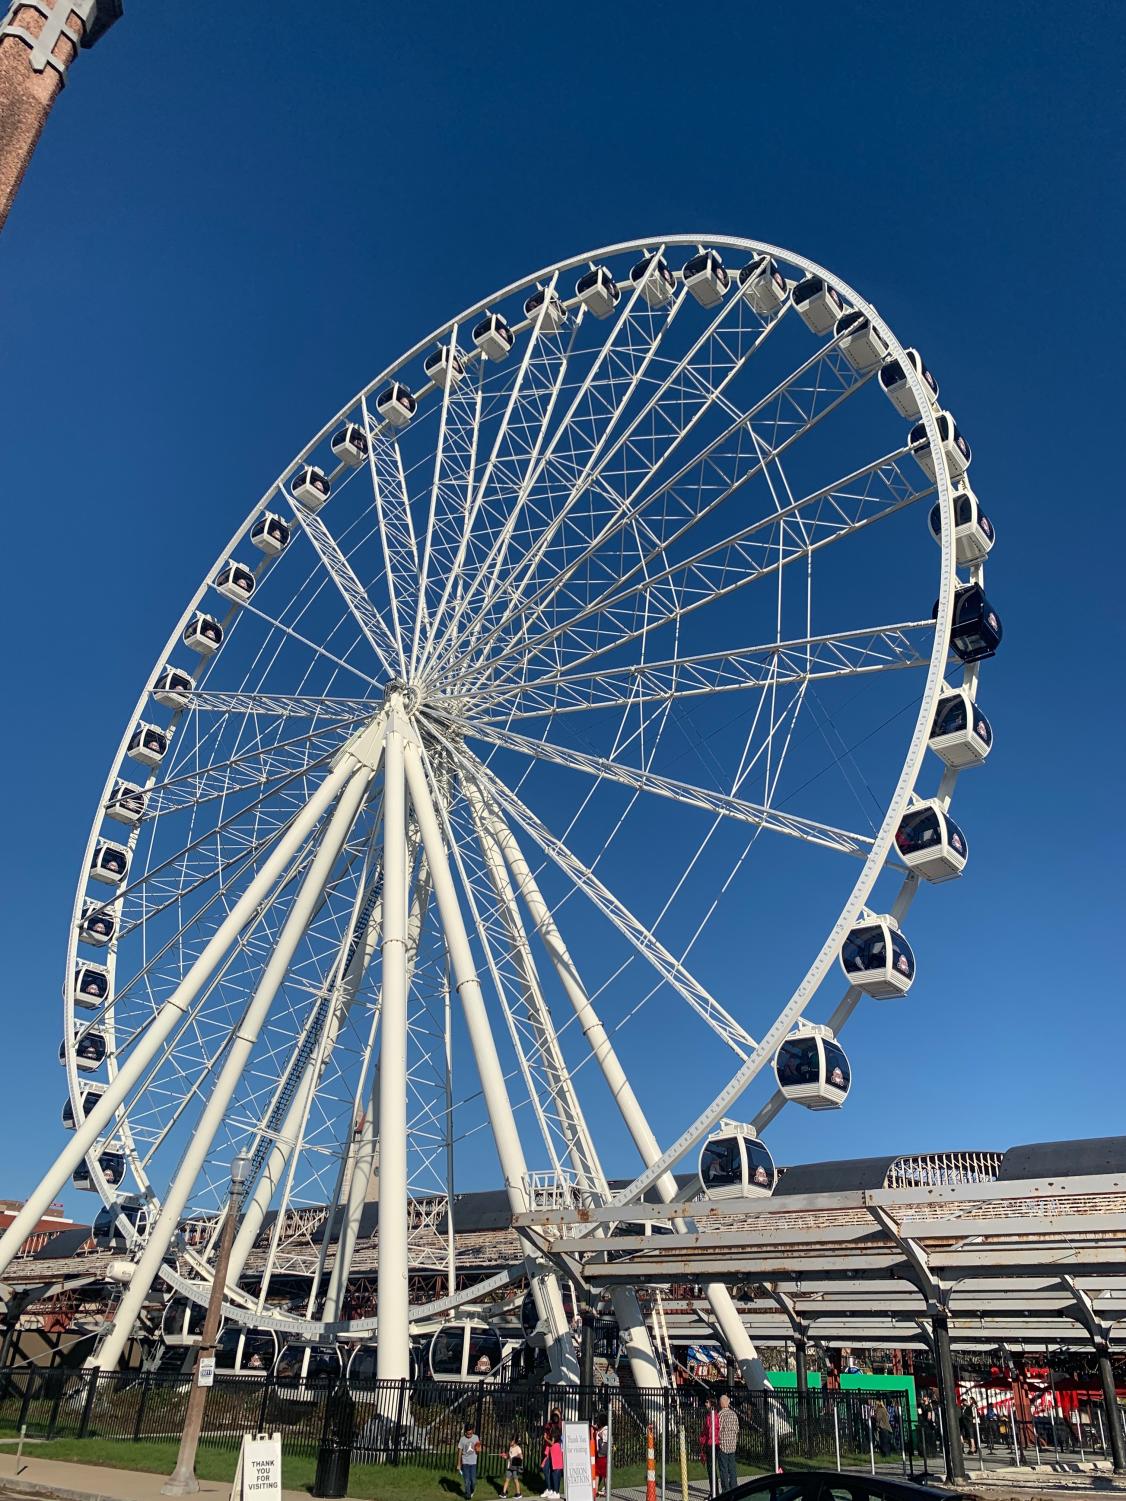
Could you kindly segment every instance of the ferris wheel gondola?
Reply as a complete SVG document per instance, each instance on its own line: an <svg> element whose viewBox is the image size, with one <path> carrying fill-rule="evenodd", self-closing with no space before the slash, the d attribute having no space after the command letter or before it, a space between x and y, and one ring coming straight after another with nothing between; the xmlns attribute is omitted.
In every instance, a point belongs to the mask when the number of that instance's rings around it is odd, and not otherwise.
<svg viewBox="0 0 1126 1501"><path fill-rule="evenodd" d="M724 1119L702 1147L699 1160L699 1176L704 1195L710 1199L740 1198L771 1195L777 1180L777 1172L771 1154L750 1125Z"/></svg>
<svg viewBox="0 0 1126 1501"><path fill-rule="evenodd" d="M829 1028L802 1022L794 1033L783 1041L775 1055L774 1070L778 1086L785 1098L812 1110L835 1109L843 1105L851 1085L851 1069L847 1056Z"/></svg>

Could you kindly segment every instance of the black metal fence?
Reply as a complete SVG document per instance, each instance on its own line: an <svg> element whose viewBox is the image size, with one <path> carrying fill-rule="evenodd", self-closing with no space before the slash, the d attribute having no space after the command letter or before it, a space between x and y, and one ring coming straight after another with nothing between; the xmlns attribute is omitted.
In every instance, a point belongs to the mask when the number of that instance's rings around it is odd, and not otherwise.
<svg viewBox="0 0 1126 1501"><path fill-rule="evenodd" d="M572 1388L432 1380L351 1386L348 1422L354 1463L408 1464L431 1469L451 1469L459 1436L471 1422L481 1440L481 1475L501 1475L509 1442L515 1438L524 1448L526 1469L531 1480L541 1471L543 1429L556 1411L566 1421L610 1418L615 1471L644 1467L649 1427L669 1467L678 1466L682 1447L690 1463L711 1465L708 1434L718 1395L701 1386L649 1392L615 1386ZM737 1387L729 1396L740 1423L737 1453L741 1470L771 1470L780 1463L810 1460L827 1466L880 1464L909 1473L934 1466L938 1449L937 1431L930 1439L893 1393L856 1391L750 1392ZM24 1426L30 1436L144 1441L179 1439L190 1386L189 1378L150 1372L109 1373L28 1367L0 1373L0 1431L13 1432ZM203 1448L235 1447L246 1431L280 1431L285 1454L314 1457L321 1442L330 1387L245 1376L218 1376L208 1394L201 1438Z"/></svg>

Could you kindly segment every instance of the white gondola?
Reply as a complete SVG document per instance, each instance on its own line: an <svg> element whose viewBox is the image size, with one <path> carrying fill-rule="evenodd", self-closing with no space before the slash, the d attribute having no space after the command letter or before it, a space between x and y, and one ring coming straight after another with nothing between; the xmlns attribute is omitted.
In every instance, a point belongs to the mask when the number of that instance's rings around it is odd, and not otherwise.
<svg viewBox="0 0 1126 1501"><path fill-rule="evenodd" d="M686 289L702 307L709 308L720 305L730 286L730 276L718 252L701 248L698 253L686 262L681 273Z"/></svg>
<svg viewBox="0 0 1126 1501"><path fill-rule="evenodd" d="M984 560L994 545L995 531L990 520L982 510L975 494L968 486L963 484L953 494L955 524L953 533L957 565L965 567ZM936 543L941 544L941 504L936 502L929 513L929 528Z"/></svg>
<svg viewBox="0 0 1126 1501"><path fill-rule="evenodd" d="M232 558L219 571L212 582L217 591L236 604L242 603L249 599L254 591L256 581L252 570Z"/></svg>
<svg viewBox="0 0 1126 1501"><path fill-rule="evenodd" d="M544 309L540 323L541 332L552 334L557 333L566 320L566 308L556 292L540 287L524 301L524 314L533 322L540 317L540 308Z"/></svg>
<svg viewBox="0 0 1126 1501"><path fill-rule="evenodd" d="M903 361L892 360L882 368L878 377L881 388L895 407L907 420L914 421L921 417L921 412L904 369L905 364L911 367L930 396L930 404L936 409L938 405L939 389L938 382L927 367L918 351L912 348L904 351Z"/></svg>
<svg viewBox="0 0 1126 1501"><path fill-rule="evenodd" d="M278 1342L276 1334L271 1330L245 1329L239 1325L229 1324L217 1340L215 1356L217 1371L227 1374L249 1375L264 1378L274 1369L278 1354Z"/></svg>
<svg viewBox="0 0 1126 1501"><path fill-rule="evenodd" d="M499 362L505 359L514 347L515 336L506 318L501 313L487 312L472 330L472 341L485 358L494 362Z"/></svg>
<svg viewBox="0 0 1126 1501"><path fill-rule="evenodd" d="M704 1143L699 1157L699 1175L704 1194L711 1199L720 1199L770 1195L778 1178L771 1154L750 1125L726 1119L721 1121L715 1131Z"/></svg>
<svg viewBox="0 0 1126 1501"><path fill-rule="evenodd" d="M968 844L962 831L945 812L937 800L927 800L909 810L902 819L895 837L896 847L904 864L929 882L940 883L960 876L968 859Z"/></svg>
<svg viewBox="0 0 1126 1501"><path fill-rule="evenodd" d="M631 268L630 278L633 285L640 288L641 294L649 306L654 308L666 305L673 297L675 290L675 278L666 260L657 253L648 253Z"/></svg>
<svg viewBox="0 0 1126 1501"><path fill-rule="evenodd" d="M274 1369L274 1379L280 1395L290 1399L303 1400L314 1400L337 1385L343 1371L342 1355L335 1345L292 1342L283 1347Z"/></svg>
<svg viewBox="0 0 1126 1501"><path fill-rule="evenodd" d="M180 710L186 707L195 686L195 679L184 670L170 664L163 667L152 687L153 698L160 704L174 710Z"/></svg>
<svg viewBox="0 0 1126 1501"><path fill-rule="evenodd" d="M134 1195L130 1195L100 1209L94 1221L92 1235L97 1247L102 1250L127 1250L136 1236L143 1240L147 1237L149 1225L149 1214L146 1202Z"/></svg>
<svg viewBox="0 0 1126 1501"><path fill-rule="evenodd" d="M110 973L107 967L89 962L83 962L76 965L72 977L71 998L74 1006L88 1010L99 1010L110 995Z"/></svg>
<svg viewBox="0 0 1126 1501"><path fill-rule="evenodd" d="M164 1345L170 1348L185 1348L198 1346L201 1341L206 1312L206 1303L200 1303L186 1297L175 1295L166 1303L161 1320L161 1338Z"/></svg>
<svg viewBox="0 0 1126 1501"><path fill-rule="evenodd" d="M794 1033L785 1039L775 1055L774 1069L779 1089L787 1099L813 1110L840 1108L848 1094L851 1082L851 1070L846 1054L828 1027L802 1022Z"/></svg>
<svg viewBox="0 0 1126 1501"><path fill-rule="evenodd" d="M99 839L93 851L88 874L90 878L106 884L117 885L127 877L130 860L130 851L126 846L106 839Z"/></svg>
<svg viewBox="0 0 1126 1501"><path fill-rule="evenodd" d="M139 722L131 735L127 749L127 754L136 761L151 768L159 766L168 749L169 737L167 732L159 727L145 722Z"/></svg>
<svg viewBox="0 0 1126 1501"><path fill-rule="evenodd" d="M408 424L417 410L417 400L411 391L405 384L396 381L387 386L376 398L376 409L380 419L390 424L393 428L400 429Z"/></svg>
<svg viewBox="0 0 1126 1501"><path fill-rule="evenodd" d="M966 665L995 656L1003 636L1003 626L999 616L978 584L961 584L956 589L951 624L950 649ZM932 618L937 618L938 600L932 610Z"/></svg>
<svg viewBox="0 0 1126 1501"><path fill-rule="evenodd" d="M303 465L296 473L291 483L292 496L308 511L314 513L320 510L329 498L331 491L331 484L325 472L315 465Z"/></svg>
<svg viewBox="0 0 1126 1501"><path fill-rule="evenodd" d="M100 1154L97 1160L99 1168L110 1187L116 1186L124 1180L126 1168L125 1156L120 1152L107 1151ZM74 1187L84 1190L94 1190L89 1163L84 1158L75 1169L72 1175L72 1183Z"/></svg>
<svg viewBox="0 0 1126 1501"><path fill-rule="evenodd" d="M946 411L937 411L935 416L941 450L946 460L948 471L952 479L958 480L967 472L972 459L972 452L967 441L958 428L951 414ZM932 482L936 481L937 475L934 457L924 423L920 420L911 430L908 441L912 454L923 471Z"/></svg>
<svg viewBox="0 0 1126 1501"><path fill-rule="evenodd" d="M453 1321L438 1329L431 1339L427 1356L429 1375L437 1381L460 1381L489 1378L500 1365L503 1357L503 1344L499 1333L490 1325L477 1321Z"/></svg>
<svg viewBox="0 0 1126 1501"><path fill-rule="evenodd" d="M845 938L839 957L842 968L850 984L874 999L894 999L906 994L914 980L916 967L913 951L891 915L865 915Z"/></svg>
<svg viewBox="0 0 1126 1501"><path fill-rule="evenodd" d="M107 817L117 822L135 827L143 818L147 802L147 794L143 788L137 784L120 778L115 780L104 810Z"/></svg>
<svg viewBox="0 0 1126 1501"><path fill-rule="evenodd" d="M971 698L967 687L945 689L938 702L928 742L929 746L948 767L963 768L979 765L986 759L992 747L993 731L989 721L980 708Z"/></svg>
<svg viewBox="0 0 1126 1501"><path fill-rule="evenodd" d="M79 936L84 942L103 947L110 943L116 931L116 919L112 910L96 901L88 898L84 900L79 925Z"/></svg>
<svg viewBox="0 0 1126 1501"><path fill-rule="evenodd" d="M455 388L464 377L466 368L460 353L449 345L441 345L424 360L424 372L440 389Z"/></svg>
<svg viewBox="0 0 1126 1501"><path fill-rule="evenodd" d="M96 1071L106 1059L108 1044L105 1033L98 1028L76 1024L74 1049L76 1066L80 1071L89 1072ZM59 1047L59 1062L65 1064L67 1051L65 1040Z"/></svg>
<svg viewBox="0 0 1126 1501"><path fill-rule="evenodd" d="M773 258L764 254L755 258L740 269L738 280L740 289L754 310L763 316L770 316L785 302L789 292L788 283Z"/></svg>
<svg viewBox="0 0 1126 1501"><path fill-rule="evenodd" d="M250 535L251 544L266 556L276 557L284 551L290 541L291 531L289 524L281 517L275 513L268 511L262 513L254 523Z"/></svg>
<svg viewBox="0 0 1126 1501"><path fill-rule="evenodd" d="M80 1098L81 1112L83 1118L88 1115L97 1101L104 1093L107 1086L90 1084L82 1087ZM76 1130L77 1123L72 1100L68 1096L62 1109L61 1116L63 1127L69 1130Z"/></svg>
<svg viewBox="0 0 1126 1501"><path fill-rule="evenodd" d="M370 445L367 434L363 427L354 423L347 423L332 436L330 443L331 450L337 460L353 468L359 467L368 457Z"/></svg>
<svg viewBox="0 0 1126 1501"><path fill-rule="evenodd" d="M880 366L888 354L888 344L867 315L855 308L842 314L834 324L834 336L838 341L842 353L856 371L865 373Z"/></svg>
<svg viewBox="0 0 1126 1501"><path fill-rule="evenodd" d="M609 269L603 266L594 266L582 275L576 283L576 294L580 302L596 317L600 319L608 317L620 299L620 291L614 278Z"/></svg>
<svg viewBox="0 0 1126 1501"><path fill-rule="evenodd" d="M834 288L821 277L814 274L798 282L792 290L792 304L804 323L814 334L821 335L831 331L845 309L844 302Z"/></svg>
<svg viewBox="0 0 1126 1501"><path fill-rule="evenodd" d="M220 622L211 615L197 611L184 630L182 639L187 647L202 656L209 656L218 650L222 643L224 632Z"/></svg>

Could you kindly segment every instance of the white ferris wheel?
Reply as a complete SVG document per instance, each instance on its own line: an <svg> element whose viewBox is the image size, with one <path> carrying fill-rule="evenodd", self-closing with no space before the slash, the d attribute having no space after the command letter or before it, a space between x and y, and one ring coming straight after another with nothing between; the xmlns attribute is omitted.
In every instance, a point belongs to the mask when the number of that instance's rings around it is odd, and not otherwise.
<svg viewBox="0 0 1126 1501"><path fill-rule="evenodd" d="M840 1106L852 1081L839 1035L862 998L901 996L916 968L902 925L919 883L959 875L968 849L948 810L959 770L985 760L993 733L976 703L979 666L1001 639L982 575L994 534L966 479L971 454L924 363L855 291L823 268L771 245L728 237L671 236L617 245L554 265L468 309L381 373L306 444L233 534L172 631L120 740L84 853L65 967L66 1147L0 1244L0 1272L49 1201L73 1178L115 1213L135 1266L96 1359L113 1369L156 1278L205 1303L234 1154L252 1163L224 1296L228 1319L307 1340L376 1337L380 1377L406 1376L412 1327L490 1292L465 1276L446 1300L409 1305L419 1204L439 1205L453 1229L462 1164L498 1164L511 1211L529 1213L546 1195L627 1206L647 1191L676 1196L675 1168L689 1164L711 1196L771 1190L775 1168L760 1134L784 1105ZM337 1213L299 1308L271 1298L301 1209ZM345 1296L360 1214L375 1175L379 1202L378 1313L351 1318ZM526 1274L560 1379L576 1378L558 1277L527 1240ZM635 1294L620 1288L614 1305L638 1382L661 1380ZM725 1288L707 1288L716 1324L751 1380L757 1360ZM628 1188L607 1183L610 1164L638 1164Z"/></svg>

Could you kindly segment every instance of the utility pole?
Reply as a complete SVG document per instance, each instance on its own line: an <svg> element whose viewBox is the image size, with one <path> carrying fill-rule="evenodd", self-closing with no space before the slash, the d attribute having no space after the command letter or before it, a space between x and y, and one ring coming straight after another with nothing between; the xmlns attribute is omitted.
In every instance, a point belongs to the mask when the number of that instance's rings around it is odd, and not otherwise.
<svg viewBox="0 0 1126 1501"><path fill-rule="evenodd" d="M161 1489L162 1494L176 1496L196 1493L200 1489L194 1468L208 1389L199 1383L200 1368L203 1360L214 1355L218 1332L221 1307L233 1242L244 1190L251 1166L250 1156L239 1154L232 1163L227 1214L221 1233L203 1330L192 1373L192 1380L176 1467Z"/></svg>
<svg viewBox="0 0 1126 1501"><path fill-rule="evenodd" d="M67 71L81 49L90 49L123 13L123 0L13 0L0 22L0 224L2 228L54 101L65 85Z"/></svg>

